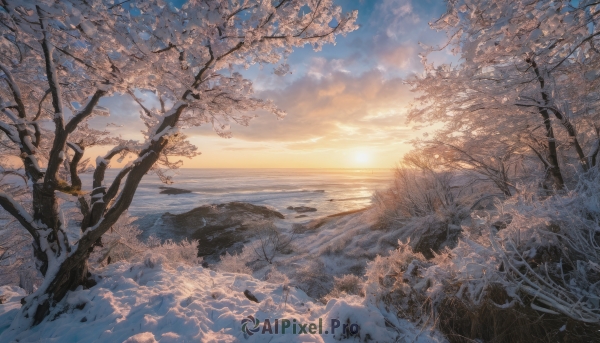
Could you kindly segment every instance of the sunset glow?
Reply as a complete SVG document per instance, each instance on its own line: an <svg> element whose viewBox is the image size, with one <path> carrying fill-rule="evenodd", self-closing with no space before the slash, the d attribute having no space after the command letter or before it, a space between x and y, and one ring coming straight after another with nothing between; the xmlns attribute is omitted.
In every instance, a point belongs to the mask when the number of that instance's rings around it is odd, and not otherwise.
<svg viewBox="0 0 600 343"><path fill-rule="evenodd" d="M417 343L466 342L598 342L600 327L600 133L600 1L590 0L99 0L87 1L1 0L0 15L0 342L258 342L413 342Z"/></svg>
<svg viewBox="0 0 600 343"><path fill-rule="evenodd" d="M359 167L390 168L410 149L409 141L422 135L422 130L415 129L406 120L406 114L414 95L403 79L423 70L417 54L422 50L418 42L434 45L443 41L443 35L428 29L428 18L444 12L444 3L409 2L399 0L369 1L338 0L344 10L359 10L358 23L362 29L337 37L336 45L325 45L322 51L315 52L310 48L299 49L288 58L289 73L281 76L274 73L275 66L251 65L248 70L241 68L235 70L252 81L256 97L273 101L287 115L280 120L270 113L258 111L247 127L230 121L231 138L224 139L216 135L211 124L181 130L202 154L191 159L183 159L185 168L351 168ZM100 101L101 105L111 110L111 117L94 117L90 122L101 127L119 118L119 125L107 128L125 139L141 140L144 127L139 115L141 108L129 95L115 95ZM160 104L155 95L149 92L136 92L146 108L159 108ZM430 57L439 62L454 58L449 55L434 54ZM98 151L86 151L86 156L95 159ZM119 167L123 165L113 161L110 167ZM400 34L411 31L416 34Z"/></svg>
<svg viewBox="0 0 600 343"><path fill-rule="evenodd" d="M355 161L361 164L366 164L370 162L370 156L365 152L357 152L355 155Z"/></svg>

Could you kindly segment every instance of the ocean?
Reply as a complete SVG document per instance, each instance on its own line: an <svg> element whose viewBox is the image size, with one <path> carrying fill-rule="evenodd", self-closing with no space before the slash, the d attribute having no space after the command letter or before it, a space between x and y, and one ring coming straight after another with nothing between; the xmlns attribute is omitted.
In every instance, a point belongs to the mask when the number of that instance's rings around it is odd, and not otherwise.
<svg viewBox="0 0 600 343"><path fill-rule="evenodd" d="M373 191L386 188L393 174L391 169L179 169L173 178L174 184L167 186L188 190L192 193L174 195L160 194L160 186L165 186L156 175L146 175L138 188L128 213L139 219L137 223L143 231L148 231L162 215L167 212L174 214L182 213L202 205L224 203L237 201L272 207L286 216L286 221L293 222L304 221L341 212L363 208L371 204ZM290 206L305 206L314 207L318 211L304 213L307 217L295 218L300 214L286 208ZM109 184L119 170L107 170L106 183ZM86 174L82 176L84 187L91 184L91 175Z"/></svg>

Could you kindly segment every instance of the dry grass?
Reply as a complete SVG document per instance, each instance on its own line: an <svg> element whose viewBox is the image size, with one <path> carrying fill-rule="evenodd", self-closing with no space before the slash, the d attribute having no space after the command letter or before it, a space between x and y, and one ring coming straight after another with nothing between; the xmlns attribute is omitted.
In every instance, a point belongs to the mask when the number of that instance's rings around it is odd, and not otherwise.
<svg viewBox="0 0 600 343"><path fill-rule="evenodd" d="M487 297L478 308L466 303L462 299L451 297L447 298L439 305L437 322L440 330L447 337L450 342L463 343L478 341L493 343L508 342L520 343L547 342L597 342L600 338L600 323L595 325L576 321L564 315L542 314L532 309L526 304L518 304L505 308L498 305L507 303L510 299L504 290L499 287L491 287L488 292Z"/></svg>

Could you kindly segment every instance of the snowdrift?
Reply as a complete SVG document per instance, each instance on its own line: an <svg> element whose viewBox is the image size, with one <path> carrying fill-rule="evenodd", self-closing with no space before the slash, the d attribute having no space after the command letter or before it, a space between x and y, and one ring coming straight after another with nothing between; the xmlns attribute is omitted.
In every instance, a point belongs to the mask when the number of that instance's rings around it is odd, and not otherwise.
<svg viewBox="0 0 600 343"><path fill-rule="evenodd" d="M20 300L25 294L19 287L7 286L0 288L0 296L7 300L0 307L0 341L39 342L268 342L336 342L340 340L374 342L390 342L406 340L416 342L436 342L440 340L381 310L375 303L354 295L330 300L326 305L316 302L300 290L283 285L256 280L249 275L217 272L194 265L172 266L164 256L156 253L150 253L137 262L117 262L98 271L98 285L88 290L79 289L70 293L50 316L47 320L25 332L15 332L8 327L20 308ZM357 324L360 328L356 335L343 334L341 325L332 335L330 327L331 319L339 320L340 324ZM322 322L322 334L309 332L307 325L301 335L299 325L296 335L292 331L293 320L300 325L317 323ZM262 333L265 319L269 319L274 332L274 320L279 319L278 334ZM242 330L242 321L249 316L260 320L259 326L253 322L246 325L249 330L260 329L250 335ZM252 302L243 293L247 290L258 299L259 303ZM290 320L290 326L284 335L282 331L283 319Z"/></svg>

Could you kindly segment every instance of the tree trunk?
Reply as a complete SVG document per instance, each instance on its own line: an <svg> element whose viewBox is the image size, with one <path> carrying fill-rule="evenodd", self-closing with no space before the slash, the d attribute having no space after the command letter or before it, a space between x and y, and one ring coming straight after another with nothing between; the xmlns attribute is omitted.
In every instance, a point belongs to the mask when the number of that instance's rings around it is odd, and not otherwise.
<svg viewBox="0 0 600 343"><path fill-rule="evenodd" d="M72 291L81 285L86 289L95 285L96 283L91 277L88 267L87 259L89 256L89 252L83 259L69 259L61 264L60 268L47 288L44 293L50 296L38 305L33 320L33 325L37 325L43 321L49 313L51 308L57 303L64 298L68 291Z"/></svg>
<svg viewBox="0 0 600 343"><path fill-rule="evenodd" d="M525 61L531 65L535 73L539 83L541 91L541 95L544 102L545 107L539 107L538 109L543 118L546 131L546 135L548 143L548 161L550 164L547 171L547 181L551 178L555 187L558 189L564 189L564 182L558 160L558 156L556 142L550 117L547 106L550 102L549 96L545 88L546 81L542 73L539 69L534 59L528 59Z"/></svg>
<svg viewBox="0 0 600 343"><path fill-rule="evenodd" d="M49 190L45 188L43 183L35 183L33 186L33 208L34 214L33 218L49 228L53 228L53 232L46 238L49 244L55 243L57 234L55 228L59 225L58 214L58 206L55 195L53 190ZM33 246L36 259L36 265L42 274L45 277L48 267L48 257L39 241L34 240Z"/></svg>
<svg viewBox="0 0 600 343"><path fill-rule="evenodd" d="M82 252L76 252L67 258L58 266L58 270L49 271L49 255L53 255L56 260L63 258L70 253L71 248L63 228L64 223L61 222L60 217L59 205L55 193L55 186L51 183L36 183L33 187L33 201L34 219L50 230L48 236L39 240L45 240L44 244L34 238L33 246L37 266L46 279L51 278L51 281L36 292L37 296L33 297L30 304L25 304L26 308L36 307L32 321L33 325L39 324L49 313L51 308L65 296L69 290L73 290L82 284L85 288L93 286L95 282L89 279L90 275L87 260L93 248L86 249Z"/></svg>
<svg viewBox="0 0 600 343"><path fill-rule="evenodd" d="M558 189L564 189L564 181L559 165L558 159L558 155L556 143L551 122L549 115L546 109L539 108L542 115L546 129L546 135L548 142L548 161L550 164L547 171L547 181L552 180L552 184Z"/></svg>

